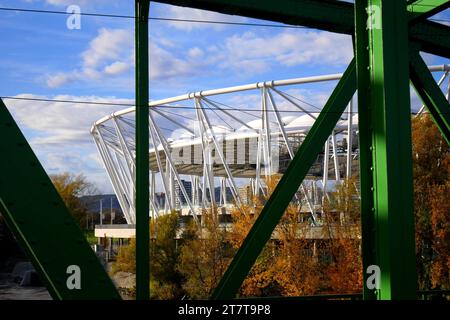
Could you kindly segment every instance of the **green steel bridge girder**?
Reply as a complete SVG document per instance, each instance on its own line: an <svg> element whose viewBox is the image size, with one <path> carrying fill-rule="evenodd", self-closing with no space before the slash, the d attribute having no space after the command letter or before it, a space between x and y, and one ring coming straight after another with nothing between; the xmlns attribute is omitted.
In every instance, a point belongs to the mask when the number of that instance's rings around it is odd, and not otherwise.
<svg viewBox="0 0 450 320"><path fill-rule="evenodd" d="M362 5L360 0L358 5L360 10L354 22L360 27L355 30L357 40L358 72L361 76L357 83L360 90L360 106L363 102L372 107L360 115L360 127L364 128L361 148L367 149L361 153L361 188L365 193L361 204L363 227L363 247L364 267L374 264L382 266L382 287L377 292L364 288L365 299L406 299L415 297L416 281L414 247L414 218L412 212L412 179L409 95L408 78L408 57L407 16L406 8L401 8L386 1L366 1ZM284 175L232 262L213 295L212 299L233 298L282 215L293 194L303 178L303 172L309 164L299 165L301 147L287 171L299 176L288 184ZM382 6L383 28L371 34L365 29L368 18L366 9L369 4ZM387 115L397 105L401 106L390 119ZM306 139L317 139L312 130ZM376 58L376 62L369 59L372 53ZM394 18L398 13L403 19ZM389 90L383 90L384 86L390 86ZM393 75L384 70L392 70ZM401 124L397 129L396 121ZM402 239L398 242L395 235ZM402 202L400 206L395 200ZM449 4L441 3L444 7ZM382 33L385 26L387 31ZM393 244L389 247L391 240Z"/></svg>
<svg viewBox="0 0 450 320"><path fill-rule="evenodd" d="M66 207L64 203L1 99L0 100L0 131L2 135L0 142L0 210L8 226L28 255L52 297L57 300L82 299L121 299L109 277Z"/></svg>
<svg viewBox="0 0 450 320"><path fill-rule="evenodd" d="M411 81L418 95L430 113L435 123L436 123L447 143L450 147L450 104L435 81L417 50L412 49L410 52L410 75Z"/></svg>
<svg viewBox="0 0 450 320"><path fill-rule="evenodd" d="M406 2L387 0L355 0L356 18L356 52L358 87L358 111L359 121L361 208L363 264L363 270L367 270L370 265L377 265L381 271L381 283L379 289L369 290L364 280L364 299L416 299L415 241L414 224L412 180L411 117L410 112L408 31ZM376 21L369 19L367 12L367 7L380 9ZM364 272L364 279L367 280L368 273Z"/></svg>
<svg viewBox="0 0 450 320"><path fill-rule="evenodd" d="M407 7L410 17L410 21L417 19L423 20L428 18L450 7L450 1L444 0L415 0L410 2Z"/></svg>
<svg viewBox="0 0 450 320"><path fill-rule="evenodd" d="M135 116L136 130L135 134L136 144L136 239L136 300L148 300L150 296L149 287L150 282L149 269L150 254L149 249L150 234L149 225L149 115L149 111L148 107L149 97L149 59L148 30L149 0L135 0L135 31L136 79L135 83L136 87L136 111Z"/></svg>
<svg viewBox="0 0 450 320"><path fill-rule="evenodd" d="M322 111L307 135L285 173L280 180L276 187L231 263L213 294L211 299L232 299L235 295L277 225L312 164L316 159L326 140L328 138L356 90L356 69L354 59L350 64L325 105Z"/></svg>
<svg viewBox="0 0 450 320"><path fill-rule="evenodd" d="M270 0L249 0L245 1L237 0L156 0L155 2L170 4L214 11L226 14L237 15L266 20L274 21L286 24L309 27L331 32L354 35L354 4L342 1L320 0L279 0L275 2ZM408 6L408 16L410 28L409 36L411 41L416 42L421 46L421 50L434 54L450 58L450 27L424 19L434 14L450 7L450 0L420 0L411 2Z"/></svg>

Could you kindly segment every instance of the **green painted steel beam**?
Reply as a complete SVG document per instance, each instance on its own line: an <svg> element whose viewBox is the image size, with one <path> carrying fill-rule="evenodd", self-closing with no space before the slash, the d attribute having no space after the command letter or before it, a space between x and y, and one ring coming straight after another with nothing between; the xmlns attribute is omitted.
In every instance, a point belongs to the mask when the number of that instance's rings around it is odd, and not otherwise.
<svg viewBox="0 0 450 320"><path fill-rule="evenodd" d="M148 108L149 96L149 74L148 29L149 0L135 0L135 44L136 66L136 108L135 117L136 129L135 133L136 145L136 195L135 199L136 203L136 300L148 300L150 295L149 290L150 279L149 272L149 260L150 262L149 249L150 234L149 227L149 112Z"/></svg>
<svg viewBox="0 0 450 320"><path fill-rule="evenodd" d="M338 1L298 0L279 0L275 2L270 0L250 0L246 1L236 0L157 0L157 2L214 11L226 14L245 16L253 18L274 21L287 24L316 28L321 30L354 35L354 5L348 2ZM437 0L439 7L427 7L431 10L422 9L422 12L417 12L418 5L407 7L411 11L408 16L411 22L410 39L422 45L422 51L450 58L450 27L429 21L421 21L420 17L426 17L431 13L435 13L446 8L447 4Z"/></svg>
<svg viewBox="0 0 450 320"><path fill-rule="evenodd" d="M413 20L419 19L423 20L428 18L450 7L450 0L417 0L407 6L407 8L410 13L410 19Z"/></svg>
<svg viewBox="0 0 450 320"><path fill-rule="evenodd" d="M121 299L108 275L100 263L44 170L2 100L0 98L0 133L2 137L0 141L0 211L4 217L9 228L28 255L52 297L57 300L79 299Z"/></svg>
<svg viewBox="0 0 450 320"><path fill-rule="evenodd" d="M356 90L356 70L354 61L352 61L334 90L308 134L263 209L231 263L213 294L211 299L229 299L234 298L242 283L280 220L307 173L321 151L326 140L330 135L340 117Z"/></svg>
<svg viewBox="0 0 450 320"><path fill-rule="evenodd" d="M439 23L428 21L420 21L411 25L409 30L410 36L410 40L420 47L420 50L429 53L437 55L448 58L450 58L450 27Z"/></svg>
<svg viewBox="0 0 450 320"><path fill-rule="evenodd" d="M411 113L410 115L408 32L406 2L387 0L356 0L356 51L358 82L358 98L361 192L363 265L365 271L369 265L377 265L381 271L380 288L371 292L365 285L364 294L365 299L416 299L415 243L412 186ZM366 281L368 275L364 272Z"/></svg>
<svg viewBox="0 0 450 320"><path fill-rule="evenodd" d="M249 0L245 1L237 0L157 0L156 2L201 9L219 12L225 14L245 16L258 19L274 21L287 24L306 26L332 32L343 33L349 34L353 32L353 4L344 2L327 0L323 1L313 0L280 0L275 2L271 0Z"/></svg>
<svg viewBox="0 0 450 320"><path fill-rule="evenodd" d="M376 258L377 246L376 248L375 226L376 224L373 211L374 205L374 200L372 190L373 185L372 148L372 132L370 129L372 126L369 108L358 104L358 121L359 133L358 137L359 145L360 179L360 185L361 199L360 203L361 217L362 245L363 269L363 295L365 300L376 300L376 292L370 289L365 285L367 280L367 274L364 272L369 266L377 264ZM355 54L357 65L357 73L361 75L368 71L370 67L369 55L357 54L367 51L369 47L369 40L366 27L367 19L366 8L365 4L361 5L358 3L354 6L358 14L355 14ZM370 80L369 76L363 77L359 76L357 85L360 90L357 95L367 94L371 86Z"/></svg>
<svg viewBox="0 0 450 320"><path fill-rule="evenodd" d="M417 93L430 113L434 121L449 145L450 145L450 104L437 84L428 69L425 63L416 50L412 50L410 60L410 77Z"/></svg>

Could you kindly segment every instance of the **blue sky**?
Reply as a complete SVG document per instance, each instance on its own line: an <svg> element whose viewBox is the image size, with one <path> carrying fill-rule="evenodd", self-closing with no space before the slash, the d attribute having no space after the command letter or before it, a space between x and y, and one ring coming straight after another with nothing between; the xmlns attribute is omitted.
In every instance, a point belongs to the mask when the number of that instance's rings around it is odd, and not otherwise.
<svg viewBox="0 0 450 320"><path fill-rule="evenodd" d="M150 23L150 98L154 100L194 91L217 88L262 81L342 72L352 57L351 37L308 29L290 29L151 21ZM69 30L66 26L67 15L8 12L0 11L0 73L0 95L50 98L73 100L133 102L134 96L134 55L133 51L134 23L132 19L93 17L82 16L80 30ZM122 108L115 106L101 106L15 101L5 101L48 173L56 173L66 171L85 174L103 193L112 190L89 133L92 123L103 116ZM18 0L12 1L0 1L0 7L9 7L65 11L68 5L75 4L80 6L82 12L91 12L126 15L134 15L134 1L128 0ZM179 18L244 22L263 22L246 18L222 15L210 12L151 3L151 16ZM297 92L305 99L321 106L332 88L331 84L311 85ZM450 63L447 59L426 55L425 59L428 64ZM450 19L449 10L437 17L443 19ZM413 97L415 107L420 103Z"/></svg>

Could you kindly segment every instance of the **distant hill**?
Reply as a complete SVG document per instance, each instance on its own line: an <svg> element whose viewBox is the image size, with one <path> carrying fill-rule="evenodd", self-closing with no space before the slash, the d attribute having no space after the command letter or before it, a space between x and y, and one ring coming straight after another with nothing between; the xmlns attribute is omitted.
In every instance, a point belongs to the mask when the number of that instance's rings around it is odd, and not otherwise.
<svg viewBox="0 0 450 320"><path fill-rule="evenodd" d="M112 209L116 212L122 212L120 205L117 198L115 194L106 194L102 195L94 195L84 196L80 197L81 202L87 207L90 212L97 213L100 211L100 203L102 200L103 212L109 212L111 209L111 198L112 200Z"/></svg>

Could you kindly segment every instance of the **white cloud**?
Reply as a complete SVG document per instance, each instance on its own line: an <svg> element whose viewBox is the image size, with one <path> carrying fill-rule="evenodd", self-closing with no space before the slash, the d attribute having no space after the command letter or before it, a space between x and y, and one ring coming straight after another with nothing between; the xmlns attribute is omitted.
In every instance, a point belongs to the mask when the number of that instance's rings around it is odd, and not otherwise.
<svg viewBox="0 0 450 320"><path fill-rule="evenodd" d="M106 61L116 60L122 57L125 52L128 56L133 47L133 35L130 30L122 29L113 29L101 28L99 31L97 36L91 41L88 49L82 53L83 62L83 66L87 68L95 68L97 67Z"/></svg>
<svg viewBox="0 0 450 320"><path fill-rule="evenodd" d="M84 81L101 80L109 76L118 76L123 74L134 68L135 63L134 59L133 32L127 29L113 29L101 28L94 39L90 43L88 49L81 53L82 63L82 67L79 69L49 75L46 80L47 87L55 88L74 81ZM163 48L164 43L170 46L174 45L169 41L161 38L156 41L150 41L150 76L151 80L158 80L185 76L193 74L196 70L195 61L188 61L178 58L171 52ZM191 52L192 58L197 59L201 57L201 50L194 48Z"/></svg>
<svg viewBox="0 0 450 320"><path fill-rule="evenodd" d="M203 57L204 53L201 49L197 47L194 47L190 49L189 48L188 55L191 58L198 58Z"/></svg>
<svg viewBox="0 0 450 320"><path fill-rule="evenodd" d="M49 5L58 6L56 7L75 5L84 6L103 5L107 4L111 2L110 0L98 0L94 1L90 0L45 0L44 2ZM41 0L22 0L28 3L37 2Z"/></svg>
<svg viewBox="0 0 450 320"><path fill-rule="evenodd" d="M81 53L82 63L82 68L66 72L61 72L54 74L48 76L46 80L47 85L52 88L59 87L73 81L94 80L100 80L106 75L118 75L126 72L133 67L133 35L132 31L124 29L113 29L101 28L98 32L97 36L90 42L88 49Z"/></svg>
<svg viewBox="0 0 450 320"><path fill-rule="evenodd" d="M191 75L196 71L195 65L176 57L170 52L161 47L152 41L150 44L150 80L157 80L166 79L174 77L181 77Z"/></svg>
<svg viewBox="0 0 450 320"><path fill-rule="evenodd" d="M344 65L348 63L353 55L350 37L344 35L314 31L294 31L290 30L268 35L260 35L250 32L232 35L221 42L213 44L204 51L197 46L185 48L161 37L150 42L150 77L152 81L165 80L173 78L181 78L200 74L211 73L218 70L224 70L242 77L247 77L270 71L278 66L291 67L303 65ZM134 57L133 34L132 30L124 29L113 29L101 28L86 50L81 53L81 68L62 73L51 74L47 79L47 86L54 88L75 81L99 81L109 77L115 77L125 74L134 68Z"/></svg>
<svg viewBox="0 0 450 320"><path fill-rule="evenodd" d="M131 65L121 61L117 61L113 63L107 66L106 66L104 70L106 74L113 75L120 74L127 71L132 66L129 66Z"/></svg>
<svg viewBox="0 0 450 320"><path fill-rule="evenodd" d="M110 192L112 189L105 171L98 155L90 133L90 128L95 121L108 114L124 108L123 106L93 105L74 103L64 103L16 100L5 100L5 103L43 165L48 173L58 173L67 171L75 173L83 173L104 192ZM62 95L49 97L26 94L21 94L16 97L29 98L36 98L77 101L108 102L123 104L130 104L134 101L127 99L118 99L114 97L77 96Z"/></svg>
<svg viewBox="0 0 450 320"><path fill-rule="evenodd" d="M241 22L247 21L247 19L242 17L222 14L215 12L197 9L183 7L173 6L167 6L166 12L168 12L167 17L178 19L198 20L209 21ZM191 22L186 22L174 21L167 24L174 28L185 31L192 31L193 29L212 28L217 31L225 28L224 24L197 23Z"/></svg>
<svg viewBox="0 0 450 320"><path fill-rule="evenodd" d="M269 36L259 36L251 32L244 33L243 35L235 35L226 39L223 45L210 48L209 52L216 52L215 56L218 63L222 68L229 68L243 72L261 73L267 70L276 62L284 66L291 67L306 64L319 65L317 64L339 65L343 65L348 63L353 55L352 49L351 38L347 36L343 35L325 32L303 31L287 31Z"/></svg>
<svg viewBox="0 0 450 320"><path fill-rule="evenodd" d="M38 145L50 144L61 146L66 146L71 143L82 144L91 144L92 141L89 132L91 125L100 118L114 111L125 108L121 106L99 105L93 105L77 103L67 103L15 100L6 100L7 107L21 126L25 127L34 131L35 135L31 140L33 144ZM23 94L16 96L20 98L35 98L71 101L108 102L123 104L132 104L134 101L127 99L117 99L113 97L104 97L82 96L60 95L52 97L40 96L29 94Z"/></svg>
<svg viewBox="0 0 450 320"><path fill-rule="evenodd" d="M48 87L52 88L56 88L61 86L74 80L78 79L78 74L74 72L67 73L63 73L62 72L58 73L48 77L46 81Z"/></svg>

